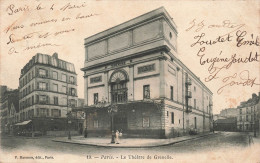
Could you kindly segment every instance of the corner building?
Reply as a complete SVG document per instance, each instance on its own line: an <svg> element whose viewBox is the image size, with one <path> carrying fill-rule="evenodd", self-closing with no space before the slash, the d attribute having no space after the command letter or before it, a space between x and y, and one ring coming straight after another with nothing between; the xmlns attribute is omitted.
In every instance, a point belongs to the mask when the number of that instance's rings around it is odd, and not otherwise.
<svg viewBox="0 0 260 163"><path fill-rule="evenodd" d="M44 134L49 134L46 132L57 131L63 131L67 129L67 115L68 111L70 111L72 107L76 107L78 98L77 95L77 75L73 64L62 60L58 58L58 54L54 53L52 56L44 54L37 53L24 67L21 71L21 74L19 80L19 104L20 122L17 126L28 131L38 131ZM76 127L76 124L72 124L72 126Z"/></svg>
<svg viewBox="0 0 260 163"><path fill-rule="evenodd" d="M84 68L80 69L84 71L85 101L86 122L88 133L94 135L104 135L111 134L111 130L123 129L123 135L131 137L154 137L165 138L179 136L193 132L204 132L209 131L212 125L212 92L178 59L177 46L177 30L175 24L165 9L162 7L92 36L85 39L85 61ZM113 120L111 117L110 106L116 104L117 109L113 114Z"/></svg>

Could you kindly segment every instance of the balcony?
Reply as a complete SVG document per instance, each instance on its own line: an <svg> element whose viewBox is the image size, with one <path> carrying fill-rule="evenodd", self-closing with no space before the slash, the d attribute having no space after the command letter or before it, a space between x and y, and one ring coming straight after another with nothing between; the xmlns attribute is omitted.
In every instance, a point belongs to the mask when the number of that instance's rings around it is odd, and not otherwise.
<svg viewBox="0 0 260 163"><path fill-rule="evenodd" d="M192 82L190 78L186 78L185 84L188 85L192 85Z"/></svg>
<svg viewBox="0 0 260 163"><path fill-rule="evenodd" d="M188 113L192 112L192 106L188 105L187 104L186 111Z"/></svg>
<svg viewBox="0 0 260 163"><path fill-rule="evenodd" d="M192 92L191 91L187 91L186 94L187 99L188 98L192 98Z"/></svg>

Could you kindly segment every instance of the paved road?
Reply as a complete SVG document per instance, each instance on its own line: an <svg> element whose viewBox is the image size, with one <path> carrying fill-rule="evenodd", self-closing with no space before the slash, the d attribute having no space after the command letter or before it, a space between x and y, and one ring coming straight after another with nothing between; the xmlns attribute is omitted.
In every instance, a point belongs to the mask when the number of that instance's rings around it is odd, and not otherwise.
<svg viewBox="0 0 260 163"><path fill-rule="evenodd" d="M113 148L97 147L82 145L70 144L55 142L51 141L51 138L33 138L10 137L2 138L1 143L2 148L3 152L7 153L17 151L25 151L29 153L46 154L50 155L55 153L55 155L60 154L68 154L87 157L89 156L94 157L99 157L95 159L101 159L102 155L108 156L113 155L117 157L121 157L121 155L128 157L128 155L133 155L132 158L138 158L140 155L140 159L149 155L153 157L156 155L160 155L173 157L178 156L185 154L197 154L224 151L230 152L234 149L243 149L248 148L248 135L245 133L241 133L223 132L221 133L198 139L179 143L167 146L160 147L146 148L131 149Z"/></svg>

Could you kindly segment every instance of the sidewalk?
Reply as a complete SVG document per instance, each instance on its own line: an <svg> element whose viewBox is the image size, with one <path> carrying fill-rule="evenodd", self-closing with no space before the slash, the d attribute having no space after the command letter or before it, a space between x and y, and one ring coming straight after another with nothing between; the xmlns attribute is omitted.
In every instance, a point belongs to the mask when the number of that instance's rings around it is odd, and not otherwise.
<svg viewBox="0 0 260 163"><path fill-rule="evenodd" d="M252 143L255 144L260 144L260 137L259 133L255 134L258 136L254 137L254 134L255 133L251 132L248 134L252 137L253 141Z"/></svg>
<svg viewBox="0 0 260 163"><path fill-rule="evenodd" d="M120 144L111 144L111 138L106 137L98 138L100 137L95 137L85 138L82 136L73 136L71 140L70 139L69 141L67 137L61 137L52 139L52 141L56 142L69 143L73 144L86 145L104 147L124 148L142 148L153 147L164 146L181 142L197 139L208 136L213 135L218 133L205 133L207 134L192 135L179 137L168 139L159 139L139 138L124 138L119 140Z"/></svg>

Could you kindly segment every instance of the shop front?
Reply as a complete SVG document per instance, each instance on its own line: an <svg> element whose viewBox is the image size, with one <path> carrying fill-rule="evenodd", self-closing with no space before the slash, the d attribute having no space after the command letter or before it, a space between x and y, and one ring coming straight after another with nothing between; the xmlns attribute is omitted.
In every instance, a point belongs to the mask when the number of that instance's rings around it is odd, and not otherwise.
<svg viewBox="0 0 260 163"><path fill-rule="evenodd" d="M86 121L88 136L104 136L109 137L114 132L118 131L122 132L123 137L160 137L164 134L162 126L162 115L161 102L147 101L141 100L143 101L128 102L124 103L110 104L102 104L100 103L95 105L89 106L84 108L86 115Z"/></svg>

